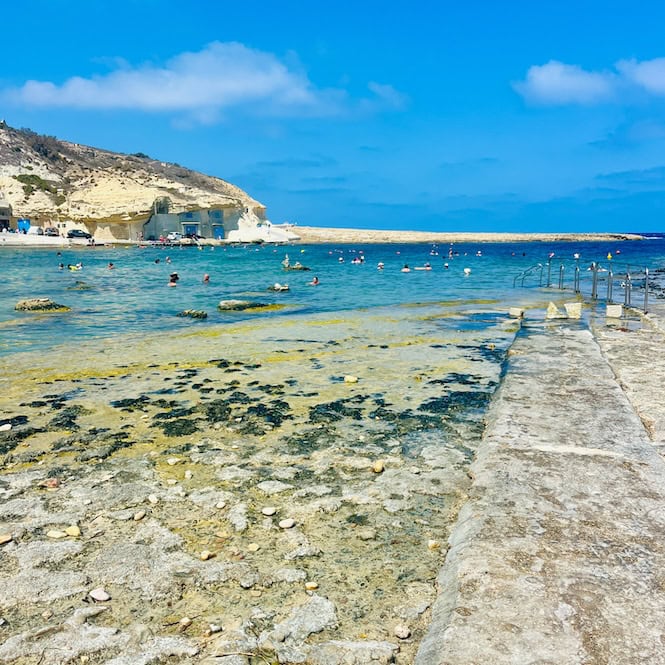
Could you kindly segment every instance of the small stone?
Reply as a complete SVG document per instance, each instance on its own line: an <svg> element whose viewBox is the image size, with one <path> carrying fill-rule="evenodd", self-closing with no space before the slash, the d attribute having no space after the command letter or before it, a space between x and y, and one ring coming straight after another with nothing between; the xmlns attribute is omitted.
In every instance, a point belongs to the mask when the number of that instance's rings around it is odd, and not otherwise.
<svg viewBox="0 0 665 665"><path fill-rule="evenodd" d="M0 426L0 430L1 432L10 431L12 428L12 424L10 423L5 423L1 425Z"/></svg>
<svg viewBox="0 0 665 665"><path fill-rule="evenodd" d="M103 588L99 587L89 592L88 596L94 600L94 601L99 602L105 602L111 599L111 596Z"/></svg>
<svg viewBox="0 0 665 665"><path fill-rule="evenodd" d="M65 529L66 534L72 537L80 537L81 533L80 529L77 525L73 525L68 527Z"/></svg>
<svg viewBox="0 0 665 665"><path fill-rule="evenodd" d="M287 518L282 520L279 522L279 527L283 529L289 529L295 526L295 520L291 518Z"/></svg>
<svg viewBox="0 0 665 665"><path fill-rule="evenodd" d="M260 545L256 543L251 543L247 546L247 550L251 552L256 552L260 549Z"/></svg>
<svg viewBox="0 0 665 665"><path fill-rule="evenodd" d="M351 375L345 375L344 378L344 382L347 383L358 383L358 377Z"/></svg>
<svg viewBox="0 0 665 665"><path fill-rule="evenodd" d="M59 487L60 483L60 482L58 478L49 478L45 481L44 482L44 486L50 489L53 489Z"/></svg>
<svg viewBox="0 0 665 665"><path fill-rule="evenodd" d="M6 533L0 533L0 545L3 545L13 540L13 538L12 534Z"/></svg>
<svg viewBox="0 0 665 665"><path fill-rule="evenodd" d="M218 509L222 509L226 507L226 502L222 500L217 503L215 507Z"/></svg>
<svg viewBox="0 0 665 665"><path fill-rule="evenodd" d="M173 457L167 459L167 464L171 466L173 466L179 463L181 459Z"/></svg>
<svg viewBox="0 0 665 665"><path fill-rule="evenodd" d="M219 531L214 533L215 537L221 539L228 539L229 537L229 533L225 531Z"/></svg>
<svg viewBox="0 0 665 665"><path fill-rule="evenodd" d="M378 460L373 463L372 468L373 472L378 474L383 472L385 468L384 462L380 460Z"/></svg>
<svg viewBox="0 0 665 665"><path fill-rule="evenodd" d="M177 479L170 478L166 480L166 483L171 486L173 486L177 484Z"/></svg>
<svg viewBox="0 0 665 665"><path fill-rule="evenodd" d="M49 530L46 535L48 538L57 539L65 538L67 535L67 533L63 531L59 530Z"/></svg>
<svg viewBox="0 0 665 665"><path fill-rule="evenodd" d="M214 553L211 553L213 552L207 550L203 550L200 554L200 559L204 561L208 560L214 557Z"/></svg>
<svg viewBox="0 0 665 665"><path fill-rule="evenodd" d="M143 519L146 515L146 511L144 510L140 510L133 515L133 520L135 521L139 521Z"/></svg>
<svg viewBox="0 0 665 665"><path fill-rule="evenodd" d="M431 550L435 550L440 548L440 544L437 540L431 539L429 540L428 541L428 548Z"/></svg>
<svg viewBox="0 0 665 665"><path fill-rule="evenodd" d="M266 506L261 509L262 514L266 516L271 516L276 514L277 510L275 507L271 506Z"/></svg>
<svg viewBox="0 0 665 665"><path fill-rule="evenodd" d="M319 586L318 583L311 581L305 583L305 589L308 590L312 591L318 589Z"/></svg>
<svg viewBox="0 0 665 665"><path fill-rule="evenodd" d="M411 632L409 628L401 624L395 626L393 631L395 636L402 640L410 638Z"/></svg>
<svg viewBox="0 0 665 665"><path fill-rule="evenodd" d="M153 504L153 505L158 503L158 497L154 494L149 494L147 498L150 503Z"/></svg>
<svg viewBox="0 0 665 665"><path fill-rule="evenodd" d="M193 478L193 475L192 471L188 469L188 470L185 471L184 477L189 480Z"/></svg>
<svg viewBox="0 0 665 665"><path fill-rule="evenodd" d="M189 627L192 623L192 619L189 617L184 616L186 617L181 618L179 622L179 626L183 629Z"/></svg>
<svg viewBox="0 0 665 665"><path fill-rule="evenodd" d="M46 610L40 614L44 620L48 620L53 617L53 612L49 610Z"/></svg>
<svg viewBox="0 0 665 665"><path fill-rule="evenodd" d="M209 630L211 634L215 634L221 632L222 632L223 628L222 626L217 624L213 623L209 624Z"/></svg>
<svg viewBox="0 0 665 665"><path fill-rule="evenodd" d="M262 595L262 591L257 589L254 589L250 590L250 596L258 598L259 597Z"/></svg>

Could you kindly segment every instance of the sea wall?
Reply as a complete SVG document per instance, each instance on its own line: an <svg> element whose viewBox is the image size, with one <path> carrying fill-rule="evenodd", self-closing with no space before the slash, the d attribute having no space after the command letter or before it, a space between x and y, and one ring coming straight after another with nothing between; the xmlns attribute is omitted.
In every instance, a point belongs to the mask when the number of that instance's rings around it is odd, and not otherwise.
<svg viewBox="0 0 665 665"><path fill-rule="evenodd" d="M469 500L463 507L449 541L449 549L438 580L439 593L429 633L421 643L415 665L468 665L472 663L607 664L662 663L665 551L662 534L665 523L665 465L589 330L575 324L528 324L512 348L508 372L494 400L484 438L471 471L474 480Z"/></svg>

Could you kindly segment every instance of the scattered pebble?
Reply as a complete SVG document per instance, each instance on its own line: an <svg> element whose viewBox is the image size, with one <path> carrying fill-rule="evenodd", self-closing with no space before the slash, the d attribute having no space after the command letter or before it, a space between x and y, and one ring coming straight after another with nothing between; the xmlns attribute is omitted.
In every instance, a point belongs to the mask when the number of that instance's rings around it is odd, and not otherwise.
<svg viewBox="0 0 665 665"><path fill-rule="evenodd" d="M358 377L351 375L347 375L345 376L344 377L344 382L347 383L358 383Z"/></svg>
<svg viewBox="0 0 665 665"><path fill-rule="evenodd" d="M59 487L60 483L59 479L57 478L49 478L44 481L44 486L50 489L53 489Z"/></svg>
<svg viewBox="0 0 665 665"><path fill-rule="evenodd" d="M0 545L2 545L12 541L13 540L13 536L11 534L7 533L0 533Z"/></svg>
<svg viewBox="0 0 665 665"><path fill-rule="evenodd" d="M58 539L65 538L67 535L67 533L63 531L59 530L49 530L46 534L47 538Z"/></svg>
<svg viewBox="0 0 665 665"><path fill-rule="evenodd" d="M111 599L111 596L103 588L99 587L89 592L88 596L97 602L105 602Z"/></svg>
<svg viewBox="0 0 665 665"><path fill-rule="evenodd" d="M282 520L279 522L279 527L283 529L289 529L295 526L295 520L291 518L287 518Z"/></svg>
<svg viewBox="0 0 665 665"><path fill-rule="evenodd" d="M44 620L48 620L53 617L53 612L49 610L46 610L40 614Z"/></svg>
<svg viewBox="0 0 665 665"><path fill-rule="evenodd" d="M177 479L170 478L166 480L167 484L172 486L177 484Z"/></svg>
<svg viewBox="0 0 665 665"><path fill-rule="evenodd" d="M67 527L65 530L66 534L73 537L79 537L81 536L81 532L79 527L75 525L74 525Z"/></svg>
<svg viewBox="0 0 665 665"><path fill-rule="evenodd" d="M220 632L223 630L223 626L216 624L212 623L210 624L209 625L209 630L211 634L215 634Z"/></svg>
<svg viewBox="0 0 665 665"><path fill-rule="evenodd" d="M208 560L214 557L214 553L208 550L203 550L200 554L200 559L204 561Z"/></svg>
<svg viewBox="0 0 665 665"><path fill-rule="evenodd" d="M305 583L305 589L310 591L318 589L319 585L315 582L311 581Z"/></svg>
<svg viewBox="0 0 665 665"><path fill-rule="evenodd" d="M372 468L373 472L378 474L383 472L385 468L384 462L380 460L378 460L373 463Z"/></svg>
<svg viewBox="0 0 665 665"><path fill-rule="evenodd" d="M217 503L216 506L217 509L222 509L226 506L226 502L222 500Z"/></svg>
<svg viewBox="0 0 665 665"><path fill-rule="evenodd" d="M402 640L410 638L411 632L409 628L401 624L395 626L393 631L395 636Z"/></svg>
<svg viewBox="0 0 665 665"><path fill-rule="evenodd" d="M173 457L167 459L167 464L171 466L173 466L179 463L181 459Z"/></svg>
<svg viewBox="0 0 665 665"><path fill-rule="evenodd" d="M440 544L437 540L431 539L429 540L428 541L428 548L431 550L435 550L440 548Z"/></svg>
<svg viewBox="0 0 665 665"><path fill-rule="evenodd" d="M158 503L158 498L155 494L151 494L147 496L149 502L154 505Z"/></svg>
<svg viewBox="0 0 665 665"><path fill-rule="evenodd" d="M179 626L180 626L182 630L188 627L192 624L192 619L189 617L184 616L186 617L181 618L179 622Z"/></svg>
<svg viewBox="0 0 665 665"><path fill-rule="evenodd" d="M8 431L12 429L12 424L10 423L5 423L1 425L0 426L0 431L3 432Z"/></svg>
<svg viewBox="0 0 665 665"><path fill-rule="evenodd" d="M271 516L276 514L277 510L275 507L271 506L266 506L261 509L262 514L266 516Z"/></svg>
<svg viewBox="0 0 665 665"><path fill-rule="evenodd" d="M143 519L146 515L146 511L144 510L139 510L138 512L134 513L133 518L134 521L139 521Z"/></svg>
<svg viewBox="0 0 665 665"><path fill-rule="evenodd" d="M221 539L225 539L229 538L229 536L228 532L224 531L219 531L214 533L215 537Z"/></svg>
<svg viewBox="0 0 665 665"><path fill-rule="evenodd" d="M260 545L256 543L251 543L247 546L247 550L251 552L256 552L260 549Z"/></svg>
<svg viewBox="0 0 665 665"><path fill-rule="evenodd" d="M250 596L255 597L257 598L261 596L262 594L261 590L253 589L250 592Z"/></svg>
<svg viewBox="0 0 665 665"><path fill-rule="evenodd" d="M192 471L188 469L189 470L186 470L184 475L185 479L192 479L193 475Z"/></svg>

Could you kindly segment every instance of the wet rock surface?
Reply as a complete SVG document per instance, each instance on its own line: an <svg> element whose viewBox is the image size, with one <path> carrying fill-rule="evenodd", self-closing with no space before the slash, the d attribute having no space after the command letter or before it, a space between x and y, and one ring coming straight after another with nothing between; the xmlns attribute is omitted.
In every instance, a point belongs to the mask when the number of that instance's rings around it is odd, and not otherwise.
<svg viewBox="0 0 665 665"><path fill-rule="evenodd" d="M52 358L27 356L0 376L0 422L12 426L0 435L0 662L55 663L214 662L411 663L428 623L446 536L469 487L468 467L478 442L487 399L497 385L514 329L492 313L481 330L476 313L467 331L462 317L449 327L411 308L401 318L363 315L362 319L306 322L277 336L271 326L245 324L224 339L225 357L220 357L219 340L208 332L190 334L187 345L176 339L179 359L165 342L142 345L133 355L122 345L79 354L63 369ZM358 383L337 380L353 373Z"/></svg>

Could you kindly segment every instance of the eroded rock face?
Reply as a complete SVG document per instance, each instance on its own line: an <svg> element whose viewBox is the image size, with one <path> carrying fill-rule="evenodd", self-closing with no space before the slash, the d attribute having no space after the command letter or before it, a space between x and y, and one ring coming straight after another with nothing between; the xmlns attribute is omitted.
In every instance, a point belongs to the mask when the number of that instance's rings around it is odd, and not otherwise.
<svg viewBox="0 0 665 665"><path fill-rule="evenodd" d="M31 298L19 301L15 306L15 311L33 311L37 312L50 311L70 311L70 307L56 303L48 298Z"/></svg>

